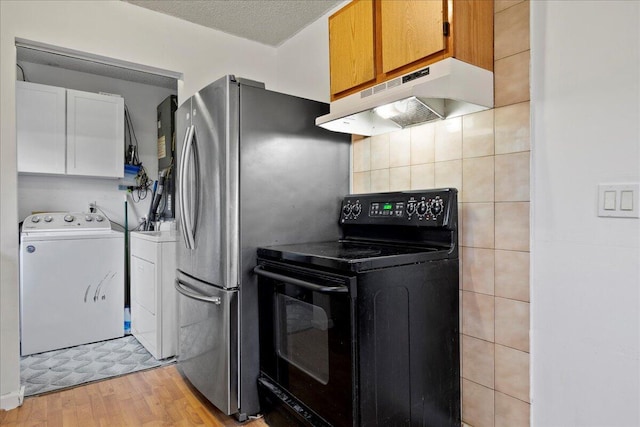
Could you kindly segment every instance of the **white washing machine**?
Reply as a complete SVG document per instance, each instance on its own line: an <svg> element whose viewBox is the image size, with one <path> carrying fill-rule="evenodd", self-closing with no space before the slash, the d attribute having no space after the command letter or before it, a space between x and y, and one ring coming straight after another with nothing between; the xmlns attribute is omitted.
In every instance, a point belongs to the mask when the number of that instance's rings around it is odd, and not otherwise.
<svg viewBox="0 0 640 427"><path fill-rule="evenodd" d="M21 355L26 355L124 336L124 234L111 229L109 221L101 215L93 213L49 213L28 216L23 223L20 239L20 295Z"/></svg>

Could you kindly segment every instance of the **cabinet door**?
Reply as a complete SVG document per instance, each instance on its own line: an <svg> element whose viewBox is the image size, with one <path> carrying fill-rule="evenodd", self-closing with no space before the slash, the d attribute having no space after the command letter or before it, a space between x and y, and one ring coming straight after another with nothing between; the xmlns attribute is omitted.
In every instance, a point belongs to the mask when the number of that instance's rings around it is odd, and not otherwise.
<svg viewBox="0 0 640 427"><path fill-rule="evenodd" d="M403 0L381 0L381 12L382 72L387 73L425 57L444 50L445 46L445 38L443 34L444 10L444 0L425 0L421 1Z"/></svg>
<svg viewBox="0 0 640 427"><path fill-rule="evenodd" d="M65 89L57 87L18 81L16 85L17 154L17 167L19 172L65 174L66 149L65 122Z"/></svg>
<svg viewBox="0 0 640 427"><path fill-rule="evenodd" d="M329 18L329 37L331 93L335 94L375 79L374 40L374 13L373 2L369 0L355 0Z"/></svg>
<svg viewBox="0 0 640 427"><path fill-rule="evenodd" d="M124 173L124 100L120 97L71 90L67 90L67 174L72 175L98 176L105 177L123 177Z"/></svg>

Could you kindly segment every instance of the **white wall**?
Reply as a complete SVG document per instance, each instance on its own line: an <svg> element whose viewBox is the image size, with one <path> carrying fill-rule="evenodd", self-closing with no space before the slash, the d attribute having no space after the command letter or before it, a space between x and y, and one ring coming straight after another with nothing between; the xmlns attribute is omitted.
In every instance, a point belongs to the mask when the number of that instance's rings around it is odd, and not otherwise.
<svg viewBox="0 0 640 427"><path fill-rule="evenodd" d="M181 73L185 79L178 84L179 103L187 98L203 86L225 74L232 74L265 82L268 88L276 87L293 94L295 88L288 90L286 82L279 82L277 75L277 49L173 18L119 1L82 2L74 1L18 1L2 0L0 6L0 126L0 257L0 407L5 408L17 405L16 394L19 388L18 255L18 222L15 135L15 99L16 61L15 38L23 39ZM321 87L324 80L311 74L308 81L309 87ZM302 51L296 61L307 61L306 53Z"/></svg>
<svg viewBox="0 0 640 427"><path fill-rule="evenodd" d="M268 88L274 90L292 94L306 98L326 102L330 100L328 26L328 17L351 1L347 0L340 3L322 17L279 46L277 53L278 62L277 67L277 81L274 86Z"/></svg>
<svg viewBox="0 0 640 427"><path fill-rule="evenodd" d="M157 105L170 95L175 94L174 90L159 87L43 65L20 62L30 82L90 92L104 92L122 95L130 115L138 142L139 158L151 180L157 179ZM96 202L99 208L105 212L110 219L120 224L124 224L124 197L126 192L118 189L119 180L113 179L56 176L26 175L20 174L18 180L18 219L22 220L34 211L67 211L86 212L90 202ZM129 228L137 227L140 217L147 215L152 193L148 192L146 199L138 201L137 192L132 197L128 197L128 213Z"/></svg>
<svg viewBox="0 0 640 427"><path fill-rule="evenodd" d="M531 1L532 55L532 288L532 426L640 426L640 219L597 218L597 183L640 182L640 1Z"/></svg>

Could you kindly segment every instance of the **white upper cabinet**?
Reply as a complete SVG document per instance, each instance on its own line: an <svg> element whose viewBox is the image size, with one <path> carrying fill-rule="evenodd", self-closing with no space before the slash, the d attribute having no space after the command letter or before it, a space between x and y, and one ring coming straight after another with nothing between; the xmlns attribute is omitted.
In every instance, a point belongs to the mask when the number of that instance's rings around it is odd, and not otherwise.
<svg viewBox="0 0 640 427"><path fill-rule="evenodd" d="M103 95L67 89L67 174L72 175L111 177L123 177L124 173L124 101L122 97Z"/></svg>
<svg viewBox="0 0 640 427"><path fill-rule="evenodd" d="M66 150L66 109L65 89L57 87L19 81L16 82L17 148L17 164L19 172L65 174Z"/></svg>
<svg viewBox="0 0 640 427"><path fill-rule="evenodd" d="M77 175L115 178L124 177L124 98L117 96L112 96L61 88L26 82L17 82L17 124L18 172Z"/></svg>

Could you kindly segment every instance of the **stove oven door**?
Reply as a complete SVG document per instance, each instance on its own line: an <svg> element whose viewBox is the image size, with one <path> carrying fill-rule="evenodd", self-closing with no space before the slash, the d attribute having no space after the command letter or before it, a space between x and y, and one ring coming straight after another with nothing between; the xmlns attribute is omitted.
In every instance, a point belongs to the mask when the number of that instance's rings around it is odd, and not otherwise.
<svg viewBox="0 0 640 427"><path fill-rule="evenodd" d="M352 426L357 417L354 406L355 397L356 372L354 368L355 342L353 309L355 301L351 290L355 288L355 278L328 274L321 272L274 263L260 262L259 266L254 270L259 277L260 343L261 376L279 391L301 404L322 420L311 424L322 424L326 422L334 426ZM288 406L296 406L289 401Z"/></svg>

